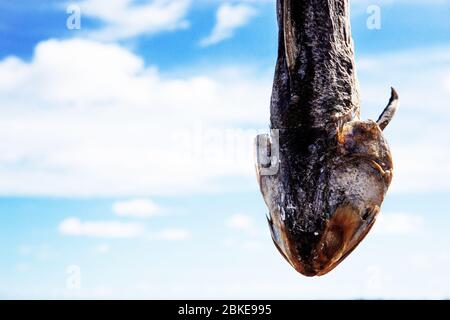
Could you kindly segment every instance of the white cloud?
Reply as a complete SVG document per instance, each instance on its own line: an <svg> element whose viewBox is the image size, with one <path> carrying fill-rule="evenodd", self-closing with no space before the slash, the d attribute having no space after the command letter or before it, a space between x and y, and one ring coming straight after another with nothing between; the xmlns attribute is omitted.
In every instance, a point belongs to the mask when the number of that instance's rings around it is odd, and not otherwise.
<svg viewBox="0 0 450 320"><path fill-rule="evenodd" d="M244 126L262 128L267 126L273 70L263 74L237 66L224 68L215 67L215 75L198 71L180 76L164 76L153 67L146 67L140 57L117 45L108 45L86 40L50 41L39 43L30 63L11 57L0 61L0 146L3 151L0 155L0 194L17 195L90 196L138 196L221 191L227 188L237 189L237 184L224 184L221 179L239 179L239 188L255 188L252 148L254 131L237 129ZM394 157L394 179L390 192L405 193L450 190L450 140L446 133L450 117L448 106L450 92L448 88L450 47L418 50L365 57L358 61L362 92L362 117L376 118L386 104L389 85L397 86L400 96L400 109L386 132ZM410 77L411 68L422 77Z"/></svg>
<svg viewBox="0 0 450 320"><path fill-rule="evenodd" d="M111 249L110 245L106 244L100 244L94 247L94 251L97 253L104 254L109 253Z"/></svg>
<svg viewBox="0 0 450 320"><path fill-rule="evenodd" d="M157 215L161 214L162 210L159 206L152 201L145 199L135 199L128 201L120 201L113 204L113 211L116 215L121 216L135 217L142 218L148 218Z"/></svg>
<svg viewBox="0 0 450 320"><path fill-rule="evenodd" d="M187 240L191 238L191 234L188 230L182 229L166 229L152 234L150 234L149 238L154 240L175 241L180 241Z"/></svg>
<svg viewBox="0 0 450 320"><path fill-rule="evenodd" d="M72 217L64 220L58 225L58 230L61 235L68 236L88 237L99 238L133 238L142 237L149 240L168 241L181 241L191 239L191 234L189 230L178 228L170 228L159 230L161 231L148 232L144 224L131 222L109 221L83 221L78 218ZM110 246L107 244L101 244L93 248L95 252L102 253L106 253L110 251Z"/></svg>
<svg viewBox="0 0 450 320"><path fill-rule="evenodd" d="M226 222L227 226L234 229L247 230L253 227L253 223L251 217L241 214L235 214L230 217Z"/></svg>
<svg viewBox="0 0 450 320"><path fill-rule="evenodd" d="M154 0L144 4L133 4L133 0L85 0L79 3L81 9L82 15L98 19L104 23L104 27L99 30L91 31L88 34L91 38L108 41L120 40L135 37L141 35L149 35L164 31L170 31L187 27L189 23L184 19L192 2L189 0Z"/></svg>
<svg viewBox="0 0 450 320"><path fill-rule="evenodd" d="M23 244L18 247L18 251L21 256L31 257L37 260L42 261L46 261L50 259L53 253L49 246L46 244L35 245L31 245Z"/></svg>
<svg viewBox="0 0 450 320"><path fill-rule="evenodd" d="M131 238L143 235L144 229L143 225L135 223L126 223L115 221L82 221L77 218L67 218L60 223L58 229L60 234L68 236L80 236L106 238Z"/></svg>
<svg viewBox="0 0 450 320"><path fill-rule="evenodd" d="M233 214L225 221L225 225L230 229L235 231L230 236L226 237L223 241L223 245L228 248L238 249L243 250L249 252L256 252L262 249L267 243L268 237L267 239L268 231L265 227L263 232L258 228L254 220L251 216L244 214Z"/></svg>
<svg viewBox="0 0 450 320"><path fill-rule="evenodd" d="M250 243L255 243L254 237L261 235L260 231L256 225L254 220L249 215L241 214L234 214L228 218L225 222L225 224L228 228L242 232L242 235L249 236L251 237L241 242L246 244ZM250 244L248 247L253 246ZM266 229L263 230L266 231Z"/></svg>
<svg viewBox="0 0 450 320"><path fill-rule="evenodd" d="M0 155L0 194L21 194L73 196L175 194L181 192L213 191L222 188L218 181L223 177L248 177L252 186L253 164L252 145L255 132L237 129L241 124L258 124L265 128L267 121L271 81L269 77L256 80L242 68L216 69L215 76L204 74L164 77L153 67L146 68L141 58L119 46L83 40L62 41L50 40L38 44L32 61L26 62L13 57L0 61L0 145L3 151Z"/></svg>
<svg viewBox="0 0 450 320"><path fill-rule="evenodd" d="M220 6L217 12L216 17L216 24L210 35L202 40L200 43L203 46L207 46L215 44L227 39L233 37L235 30L245 25L255 16L256 12L254 8L248 5L244 4L235 4L225 3Z"/></svg>
<svg viewBox="0 0 450 320"><path fill-rule="evenodd" d="M250 252L254 252L259 251L265 248L264 243L264 241L257 240L253 239L247 239L229 238L225 238L223 242L223 244L226 248L241 249Z"/></svg>
<svg viewBox="0 0 450 320"><path fill-rule="evenodd" d="M420 216L412 214L400 213L382 213L378 217L374 229L374 234L393 235L409 235L419 233L424 230L424 219Z"/></svg>

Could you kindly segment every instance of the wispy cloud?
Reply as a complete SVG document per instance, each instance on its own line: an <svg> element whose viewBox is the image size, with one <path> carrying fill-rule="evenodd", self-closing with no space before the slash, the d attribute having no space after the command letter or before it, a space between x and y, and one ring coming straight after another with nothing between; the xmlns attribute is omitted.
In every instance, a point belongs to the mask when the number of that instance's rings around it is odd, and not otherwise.
<svg viewBox="0 0 450 320"><path fill-rule="evenodd" d="M100 244L94 247L94 251L97 253L101 254L105 254L110 252L111 248L109 244L103 243L104 244Z"/></svg>
<svg viewBox="0 0 450 320"><path fill-rule="evenodd" d="M117 221L116 220L96 221L82 221L81 219L74 217L63 219L58 226L58 232L64 236L100 238L138 238L161 241L182 241L190 239L192 235L190 231L184 228L167 228L157 231L149 231L146 225L141 223ZM103 243L94 247L94 251L98 253L106 253L110 251L110 245Z"/></svg>
<svg viewBox="0 0 450 320"><path fill-rule="evenodd" d="M31 245L23 244L18 247L18 252L21 256L26 257L31 257L37 260L42 261L47 261L52 255L52 250L51 250L49 245L45 244L35 245Z"/></svg>
<svg viewBox="0 0 450 320"><path fill-rule="evenodd" d="M147 199L133 199L135 200L123 201L119 201L113 204L113 211L116 215L124 217L128 217L147 218L162 214L162 208L152 201Z"/></svg>
<svg viewBox="0 0 450 320"><path fill-rule="evenodd" d="M224 239L223 244L224 246L228 248L232 248L236 249L236 248L251 252L259 251L259 250L263 249L267 249L264 242L260 240L250 239L245 239L233 238L229 237Z"/></svg>
<svg viewBox="0 0 450 320"><path fill-rule="evenodd" d="M377 219L377 221L374 227L374 234L393 235L409 235L419 233L424 230L424 219L420 216L414 214L400 213L381 213Z"/></svg>
<svg viewBox="0 0 450 320"><path fill-rule="evenodd" d="M165 229L158 232L151 233L148 238L152 240L174 241L181 241L190 239L192 235L190 234L192 233L185 229L174 228L170 228L172 229Z"/></svg>
<svg viewBox="0 0 450 320"><path fill-rule="evenodd" d="M226 224L229 228L241 230L248 230L252 228L253 228L253 222L250 216L242 214L233 214L226 222Z"/></svg>
<svg viewBox="0 0 450 320"><path fill-rule="evenodd" d="M217 12L216 17L216 23L213 30L209 36L201 40L200 44L205 47L216 44L232 37L233 37L235 30L245 25L255 16L256 12L254 8L246 4L235 4L225 3L220 6Z"/></svg>
<svg viewBox="0 0 450 320"><path fill-rule="evenodd" d="M254 237L260 234L260 233L253 218L251 216L244 214L233 214L225 221L225 225L229 228L236 231L240 231L241 235L235 234L235 236L244 236L249 238L245 240L245 243L255 243Z"/></svg>
<svg viewBox="0 0 450 320"><path fill-rule="evenodd" d="M191 4L191 0L154 0L144 4L133 4L133 0L84 0L79 3L83 15L97 19L103 22L104 26L98 30L89 31L88 35L92 38L99 40L112 41L126 39L142 35L149 35L164 31L169 31L187 27L188 23L185 17Z"/></svg>
<svg viewBox="0 0 450 320"><path fill-rule="evenodd" d="M80 236L106 238L131 238L141 236L145 231L143 224L114 221L82 221L77 218L67 218L60 223L58 229L60 234L68 236Z"/></svg>

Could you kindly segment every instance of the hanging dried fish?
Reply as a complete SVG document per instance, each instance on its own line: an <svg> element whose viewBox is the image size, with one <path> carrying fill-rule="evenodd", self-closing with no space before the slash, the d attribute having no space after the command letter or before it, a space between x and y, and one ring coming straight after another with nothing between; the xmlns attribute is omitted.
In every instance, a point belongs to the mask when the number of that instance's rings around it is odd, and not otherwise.
<svg viewBox="0 0 450 320"><path fill-rule="evenodd" d="M391 100L377 122L370 120L360 120L360 104L349 18L349 0L277 0L277 11L279 27L279 49L271 105L271 135L259 135L256 140L257 164L257 176L261 191L270 213L269 222L273 240L279 251L297 271L307 276L324 275L334 268L352 252L373 226L392 178L393 167L389 147L381 132L389 123L396 110L398 99L397 93L392 89Z"/></svg>

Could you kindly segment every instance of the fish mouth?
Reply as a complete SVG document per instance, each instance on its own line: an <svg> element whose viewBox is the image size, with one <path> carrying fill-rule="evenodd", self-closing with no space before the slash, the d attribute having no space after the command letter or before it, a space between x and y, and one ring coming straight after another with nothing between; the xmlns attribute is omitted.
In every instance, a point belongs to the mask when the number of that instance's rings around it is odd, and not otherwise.
<svg viewBox="0 0 450 320"><path fill-rule="evenodd" d="M320 240L316 246L312 266L318 277L326 274L332 270L344 260L357 246L366 236L373 226L375 222L380 210L378 206L369 207L362 211L357 209L350 205L346 205L338 207L331 219L327 221Z"/></svg>
<svg viewBox="0 0 450 320"><path fill-rule="evenodd" d="M345 205L338 208L333 215L331 219L327 220L318 240L312 251L309 259L302 259L298 253L293 240L286 232L282 232L283 241L285 245L280 245L280 239L273 238L276 247L293 268L304 276L312 277L325 275L335 268L353 251L369 232L373 226L375 222L380 210L378 206L374 206L361 211L350 205Z"/></svg>

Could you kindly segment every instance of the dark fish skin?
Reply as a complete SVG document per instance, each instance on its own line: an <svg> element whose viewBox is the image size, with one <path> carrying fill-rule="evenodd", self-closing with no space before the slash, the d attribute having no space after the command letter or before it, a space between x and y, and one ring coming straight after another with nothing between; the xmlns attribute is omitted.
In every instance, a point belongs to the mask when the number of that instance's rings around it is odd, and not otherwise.
<svg viewBox="0 0 450 320"><path fill-rule="evenodd" d="M364 238L374 224L384 198L392 179L393 167L390 150L382 132L394 115L398 104L398 95L392 88L391 99L377 122L371 120L361 121L359 93L349 19L349 0L277 0L277 11L279 30L279 48L271 104L271 121L272 135L258 135L256 142L257 162L256 166L259 185L270 214L268 220L274 243L280 252L297 271L307 276L318 276L326 274L338 265Z"/></svg>

